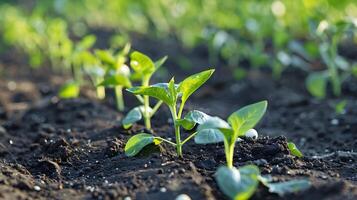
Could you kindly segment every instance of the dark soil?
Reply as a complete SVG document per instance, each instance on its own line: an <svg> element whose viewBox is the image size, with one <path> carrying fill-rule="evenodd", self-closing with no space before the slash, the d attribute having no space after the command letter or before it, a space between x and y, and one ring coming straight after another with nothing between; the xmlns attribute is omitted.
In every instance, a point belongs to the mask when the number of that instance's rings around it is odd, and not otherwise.
<svg viewBox="0 0 357 200"><path fill-rule="evenodd" d="M10 64L4 59L1 65L0 98L0 199L122 199L126 197L133 199L173 199L180 194L187 194L193 199L226 199L218 189L214 179L215 170L225 163L223 144L211 145L197 145L190 141L184 148L184 159L177 158L173 148L165 145L148 147L136 157L129 158L124 155L125 142L134 134L145 131L143 125L136 125L128 131L122 129L120 124L123 114L116 111L111 99L103 102L94 99L91 90L85 90L81 98L70 100L60 100L55 96L59 84L64 82L62 76L54 75L48 76L47 69L33 70L21 67L21 63ZM261 184L252 199L357 199L357 81L350 79L343 87L343 95L340 99L331 98L319 101L310 97L304 89L303 81L305 74L297 70L287 71L279 81L272 80L268 74L254 71L249 74L247 80L237 82L229 76L226 68L222 67L217 69L213 79L192 98L186 110L196 109L225 118L232 112L244 105L266 98L269 102L268 112L257 128L260 134L259 140L244 139L236 145L234 165L238 167L247 164L257 164L262 173L272 175L275 181L297 179L306 177L313 183L309 191L292 194L282 197L270 193ZM153 120L155 134L173 139L174 135L167 108L163 106ZM293 141L306 156L300 159L290 155L287 146L287 141ZM347 101L346 113L336 115L334 107L342 99ZM128 107L135 105L135 101L128 99ZM183 137L187 137L188 133L183 133Z"/></svg>

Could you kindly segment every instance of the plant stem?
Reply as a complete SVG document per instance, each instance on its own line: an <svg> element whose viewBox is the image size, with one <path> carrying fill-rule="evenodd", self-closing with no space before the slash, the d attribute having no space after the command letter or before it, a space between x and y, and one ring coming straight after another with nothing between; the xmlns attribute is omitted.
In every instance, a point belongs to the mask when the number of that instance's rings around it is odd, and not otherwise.
<svg viewBox="0 0 357 200"><path fill-rule="evenodd" d="M172 106L174 107L170 107L170 109L174 123L175 130L176 146L177 155L180 157L182 157L182 147L180 135L180 124L179 126L176 122L177 118L177 115L176 106Z"/></svg>
<svg viewBox="0 0 357 200"><path fill-rule="evenodd" d="M160 100L158 103L157 101L157 103L152 110L152 112L150 116L150 118L155 114L162 104L164 102Z"/></svg>
<svg viewBox="0 0 357 200"><path fill-rule="evenodd" d="M161 140L170 144L176 147L176 143L170 141L160 137L154 137L154 139L156 139Z"/></svg>
<svg viewBox="0 0 357 200"><path fill-rule="evenodd" d="M120 111L123 111L124 109L124 102L122 90L122 86L115 86L114 88L115 92L116 100L117 109Z"/></svg>
<svg viewBox="0 0 357 200"><path fill-rule="evenodd" d="M104 99L105 97L105 87L103 86L98 86L96 89L96 94L98 99Z"/></svg>
<svg viewBox="0 0 357 200"><path fill-rule="evenodd" d="M150 96L145 95L143 96L144 100L144 117L145 127L150 130L151 130L151 122L150 118L151 118L149 111L150 104L149 97ZM150 77L144 77L142 83L143 86L147 86L149 85L149 81Z"/></svg>
<svg viewBox="0 0 357 200"><path fill-rule="evenodd" d="M186 139L181 142L182 146L184 144L197 134L197 132L196 132L192 134L186 138Z"/></svg>
<svg viewBox="0 0 357 200"><path fill-rule="evenodd" d="M234 151L235 143L229 144L228 141L225 140L224 142L225 150L226 160L228 169L229 168L233 168L233 159Z"/></svg>

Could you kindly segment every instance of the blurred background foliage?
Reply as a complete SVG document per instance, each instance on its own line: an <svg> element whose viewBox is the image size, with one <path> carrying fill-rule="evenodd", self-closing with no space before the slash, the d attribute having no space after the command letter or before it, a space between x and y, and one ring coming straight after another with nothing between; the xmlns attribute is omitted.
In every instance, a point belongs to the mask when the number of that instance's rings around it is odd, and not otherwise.
<svg viewBox="0 0 357 200"><path fill-rule="evenodd" d="M266 1L252 0L248 1L240 0L107 0L2 0L0 6L0 24L2 51L12 46L27 54L31 66L41 66L45 60L50 60L53 65L59 65L63 59L73 54L75 44L72 40L77 41L89 34L95 34L99 31L108 33L109 41L106 48L119 48L134 39L133 35L158 41L163 40L173 40L186 48L195 50L199 46L203 46L207 51L209 63L213 65L221 64L229 66L237 80L244 78L248 69L264 67L271 70L273 77L278 78L287 67L297 67L307 72L311 75L306 82L308 90L315 96L323 98L326 94L326 82L331 81L337 88L348 75L356 75L357 68L355 62L355 57L357 38L355 33L357 22L357 3L352 0L284 0ZM340 56L338 48L342 44L347 44L347 55ZM334 95L340 95L338 89L334 89ZM187 65L182 60L181 65ZM67 60L64 66L69 65Z"/></svg>

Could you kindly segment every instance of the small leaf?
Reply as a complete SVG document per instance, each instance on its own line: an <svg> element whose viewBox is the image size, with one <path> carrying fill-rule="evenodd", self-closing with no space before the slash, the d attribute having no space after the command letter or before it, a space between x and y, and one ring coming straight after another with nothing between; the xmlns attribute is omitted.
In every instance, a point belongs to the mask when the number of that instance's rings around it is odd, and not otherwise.
<svg viewBox="0 0 357 200"><path fill-rule="evenodd" d="M144 54L137 51L136 51L132 53L130 57L131 59L130 65L134 70L135 71L143 75L153 74L152 73L156 71L155 65L151 59L147 56Z"/></svg>
<svg viewBox="0 0 357 200"><path fill-rule="evenodd" d="M300 158L304 156L303 155L301 152L296 146L293 142L289 142L288 144L288 148L291 154Z"/></svg>
<svg viewBox="0 0 357 200"><path fill-rule="evenodd" d="M99 59L99 60L105 64L112 65L114 65L115 61L115 59L111 52L110 51L102 50L97 50L96 49L95 54Z"/></svg>
<svg viewBox="0 0 357 200"><path fill-rule="evenodd" d="M79 96L80 88L79 84L75 82L68 82L60 88L59 93L59 97L62 98L66 99L69 98L75 98Z"/></svg>
<svg viewBox="0 0 357 200"><path fill-rule="evenodd" d="M186 116L182 119L177 120L177 123L187 130L191 130L196 124L201 124L208 120L211 116L208 115L202 112L197 110L193 110L186 114Z"/></svg>
<svg viewBox="0 0 357 200"><path fill-rule="evenodd" d="M160 83L149 86L143 87L133 87L126 90L136 95L145 95L150 96L163 101L165 103L169 105L171 105L173 104L172 99L169 94L168 88L168 84L166 83Z"/></svg>
<svg viewBox="0 0 357 200"><path fill-rule="evenodd" d="M128 88L130 88L132 86L130 81L129 78L124 75L120 74L116 74L108 77L97 86L113 87L118 86L122 86Z"/></svg>
<svg viewBox="0 0 357 200"><path fill-rule="evenodd" d="M258 178L259 174L259 170L256 166L252 165L248 165L239 169L239 171L235 168L229 168L225 166L221 166L217 171L215 177L219 187L221 191L232 199L239 200L246 200L250 198L254 193L259 183Z"/></svg>
<svg viewBox="0 0 357 200"><path fill-rule="evenodd" d="M128 140L125 147L125 154L129 157L135 156L137 154L146 146L149 144L154 143L154 137L150 134L145 133L142 133L135 135Z"/></svg>
<svg viewBox="0 0 357 200"><path fill-rule="evenodd" d="M140 107L136 107L134 108L128 112L128 113L122 121L122 122L124 129L127 129L131 127L133 123L134 123L142 119L142 113L140 109Z"/></svg>
<svg viewBox="0 0 357 200"><path fill-rule="evenodd" d="M276 193L280 196L284 196L285 194L297 192L306 190L307 189L311 186L311 184L309 180L301 179L303 180L293 180L284 182L274 183L268 183L267 185L269 189L269 192Z"/></svg>
<svg viewBox="0 0 357 200"><path fill-rule="evenodd" d="M221 132L226 139L227 141L231 141L231 138L233 134L233 130L232 129L227 122L218 117L211 117L203 123L197 127L197 134L200 135L201 133L199 132L209 129L214 129ZM205 132L202 134L206 135L205 134L209 133L209 132ZM219 133L213 132L211 132L217 135ZM206 137L207 141L209 139L211 139ZM212 143L214 143L214 141L209 142ZM217 142L219 142L218 139ZM211 137L214 138L216 137Z"/></svg>
<svg viewBox="0 0 357 200"><path fill-rule="evenodd" d="M229 116L228 121L230 125L231 125L237 137L244 135L249 129L254 128L254 126L258 123L265 113L267 108L267 101L260 101L262 102L255 103L244 107L235 112Z"/></svg>
<svg viewBox="0 0 357 200"><path fill-rule="evenodd" d="M309 74L307 78L305 83L308 91L310 92L310 94L320 99L325 98L326 94L326 88L328 76L324 73L320 73L316 72L317 73L313 73Z"/></svg>
<svg viewBox="0 0 357 200"><path fill-rule="evenodd" d="M224 136L222 132L217 129L205 129L198 132L197 133L194 138L195 143L200 144L207 144L223 142L224 140Z"/></svg>
<svg viewBox="0 0 357 200"><path fill-rule="evenodd" d="M162 57L162 58L158 60L154 63L156 70L158 69L164 64L168 57L166 56Z"/></svg>
<svg viewBox="0 0 357 200"><path fill-rule="evenodd" d="M94 35L90 35L86 36L79 42L77 46L77 50L81 51L87 49L91 48L94 44L96 41L96 36Z"/></svg>
<svg viewBox="0 0 357 200"><path fill-rule="evenodd" d="M191 94L194 92L210 78L214 71L212 68L211 70L207 70L190 76L181 82L179 87L178 90L181 94L182 92L182 102L185 103Z"/></svg>
<svg viewBox="0 0 357 200"><path fill-rule="evenodd" d="M339 102L335 105L335 112L338 114L344 114L346 111L347 101L345 100L343 100Z"/></svg>

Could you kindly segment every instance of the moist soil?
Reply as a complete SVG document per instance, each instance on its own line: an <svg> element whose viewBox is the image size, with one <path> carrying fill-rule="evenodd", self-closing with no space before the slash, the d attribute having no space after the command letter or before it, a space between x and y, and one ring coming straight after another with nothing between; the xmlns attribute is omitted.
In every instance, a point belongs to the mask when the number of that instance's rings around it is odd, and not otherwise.
<svg viewBox="0 0 357 200"><path fill-rule="evenodd" d="M13 54L2 57L0 87L0 199L129 199L174 199L181 194L187 194L193 199L227 199L219 190L214 178L215 170L225 163L224 144L198 145L191 141L183 147L183 158L178 158L173 148L167 145L149 146L135 157L125 157L124 147L127 140L136 133L148 132L140 122L127 131L122 128L120 122L124 114L117 111L110 90L108 100L102 101L95 99L92 90L86 88L78 99L62 100L55 97L60 84L64 82L64 77L44 68L33 70L23 67L24 63L18 62ZM245 80L238 81L231 77L227 67L219 67L211 80L196 93L189 102L185 111L195 109L225 118L232 112L245 105L260 100L267 99L269 103L267 114L257 127L260 137L256 140L245 138L235 146L234 165L237 167L252 163L259 166L262 174L272 176L274 181L308 178L313 185L306 191L293 193L282 197L269 192L262 184L251 199L357 199L357 100L357 81L352 79L345 82L343 86L343 97L337 98L330 97L325 100L316 100L307 93L302 82L307 75L302 70L287 70L279 80L273 80L269 73L261 71L251 71ZM168 109L163 105L152 121L153 133L162 137L174 139L174 132ZM293 141L304 154L304 158L297 158L290 154L287 148L288 141ZM344 114L336 114L335 105L344 99L347 103ZM187 72L179 69L167 68L178 74L178 81L185 74L190 74L198 68ZM127 108L134 106L138 103L130 95L126 95ZM183 132L183 137L187 137L189 133Z"/></svg>

